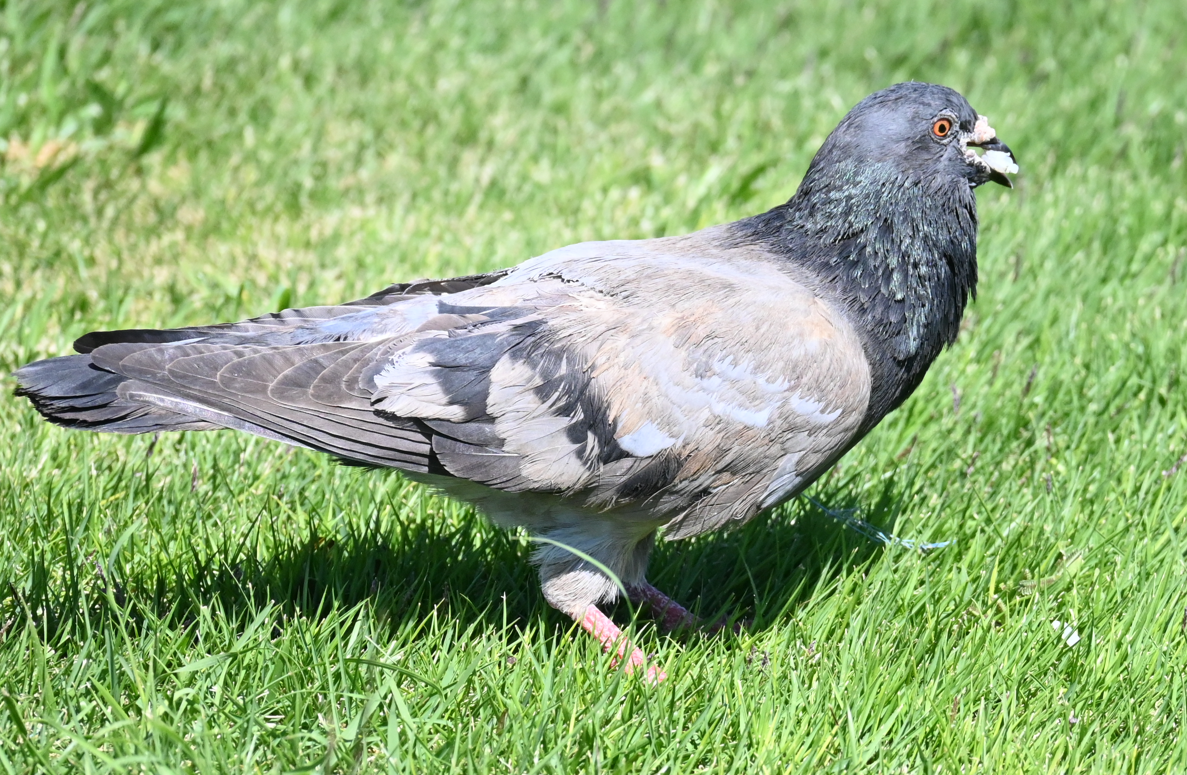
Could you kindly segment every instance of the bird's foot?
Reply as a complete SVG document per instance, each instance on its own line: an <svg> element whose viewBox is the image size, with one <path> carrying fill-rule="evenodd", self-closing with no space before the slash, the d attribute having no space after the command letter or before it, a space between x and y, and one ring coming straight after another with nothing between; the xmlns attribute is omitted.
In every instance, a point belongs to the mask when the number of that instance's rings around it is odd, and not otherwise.
<svg viewBox="0 0 1187 775"><path fill-rule="evenodd" d="M590 605L580 621L582 628L597 638L606 653L613 653L612 666L617 667L619 663L625 661L624 670L629 676L646 666L646 657L641 650L633 646L623 632L603 613L594 605ZM667 679L667 674L657 666L653 665L646 668L645 679L650 683L655 684Z"/></svg>
<svg viewBox="0 0 1187 775"><path fill-rule="evenodd" d="M689 611L679 603L649 583L645 581L628 589L631 601L637 605L647 604L657 620L661 631L666 632L681 630L696 630L709 635L716 635L730 629L735 634L740 634L744 628L743 622L731 622L728 617L723 617L713 622L708 622Z"/></svg>
<svg viewBox="0 0 1187 775"><path fill-rule="evenodd" d="M736 636L741 635L754 623L751 619L737 620L724 615L713 622L704 624L700 630L704 634L714 636L728 632Z"/></svg>

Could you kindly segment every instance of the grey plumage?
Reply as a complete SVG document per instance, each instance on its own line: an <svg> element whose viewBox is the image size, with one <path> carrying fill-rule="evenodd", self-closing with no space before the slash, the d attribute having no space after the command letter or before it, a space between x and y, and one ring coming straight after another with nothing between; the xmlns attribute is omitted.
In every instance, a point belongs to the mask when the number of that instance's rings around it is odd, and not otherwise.
<svg viewBox="0 0 1187 775"><path fill-rule="evenodd" d="M867 98L846 117L819 151L794 198L763 215L681 237L574 244L493 274L392 286L370 297L342 305L290 310L239 323L161 331L137 330L91 333L74 343L79 354L32 363L16 372L20 390L48 420L68 427L129 433L230 428L329 453L351 463L394 468L477 506L502 525L517 525L598 559L630 587L644 584L646 560L658 531L677 539L741 522L800 493L913 391L940 350L955 339L963 309L976 286L976 185L1005 177L968 150L970 144L1006 150L959 93L931 84L901 84ZM601 570L563 548L547 543L535 555L548 602L580 619L588 607L616 596L616 587ZM951 134L937 135L940 118L952 124Z"/></svg>

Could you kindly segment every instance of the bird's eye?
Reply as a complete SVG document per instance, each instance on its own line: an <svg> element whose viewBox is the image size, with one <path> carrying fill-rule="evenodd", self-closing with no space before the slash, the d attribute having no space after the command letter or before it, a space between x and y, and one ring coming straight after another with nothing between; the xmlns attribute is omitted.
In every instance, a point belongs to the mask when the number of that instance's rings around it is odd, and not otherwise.
<svg viewBox="0 0 1187 775"><path fill-rule="evenodd" d="M952 128L952 121L946 118L940 118L935 121L932 128L932 132L936 137L941 138L947 137Z"/></svg>

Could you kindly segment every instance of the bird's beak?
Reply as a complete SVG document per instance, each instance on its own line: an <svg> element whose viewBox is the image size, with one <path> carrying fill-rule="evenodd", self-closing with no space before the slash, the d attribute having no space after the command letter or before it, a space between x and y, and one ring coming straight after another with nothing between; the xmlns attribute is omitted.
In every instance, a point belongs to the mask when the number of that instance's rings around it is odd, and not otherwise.
<svg viewBox="0 0 1187 775"><path fill-rule="evenodd" d="M985 152L980 155L966 148L966 158L986 175L985 180L991 181L1012 189L1012 183L1007 174L1013 174L1019 171L1014 155L1008 146L997 138L996 133L989 124L987 117L979 116L973 131L966 141L966 145L982 148Z"/></svg>

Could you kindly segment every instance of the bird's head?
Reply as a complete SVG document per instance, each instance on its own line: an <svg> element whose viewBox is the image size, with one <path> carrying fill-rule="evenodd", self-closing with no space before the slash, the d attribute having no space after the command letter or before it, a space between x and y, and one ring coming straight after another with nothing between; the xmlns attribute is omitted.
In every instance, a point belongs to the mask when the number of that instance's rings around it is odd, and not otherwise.
<svg viewBox="0 0 1187 775"><path fill-rule="evenodd" d="M888 172L895 178L917 181L929 189L963 181L973 188L990 181L1012 188L1008 174L1016 173L1018 168L1010 148L1000 141L984 116L980 116L960 93L948 87L932 84L910 82L901 83L870 95L854 107L830 135L813 160L811 172L863 176L863 171L883 180Z"/></svg>
<svg viewBox="0 0 1187 775"><path fill-rule="evenodd" d="M901 363L913 359L923 370L944 344L954 342L967 299L975 295L977 215L973 188L990 181L1011 187L1008 175L1018 171L1012 152L961 94L945 86L912 82L898 84L870 95L855 106L834 129L814 157L795 195L784 205L746 222L740 229L752 238L772 242L780 253L809 268L821 281L823 290L838 296L857 322L875 333L885 350Z"/></svg>

